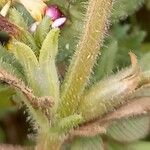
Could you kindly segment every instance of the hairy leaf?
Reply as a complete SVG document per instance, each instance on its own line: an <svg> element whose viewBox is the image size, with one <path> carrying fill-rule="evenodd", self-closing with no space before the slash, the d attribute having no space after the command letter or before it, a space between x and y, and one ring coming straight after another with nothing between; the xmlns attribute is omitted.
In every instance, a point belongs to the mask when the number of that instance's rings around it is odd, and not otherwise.
<svg viewBox="0 0 150 150"><path fill-rule="evenodd" d="M73 141L68 147L68 150L104 150L103 144L102 140L100 136L96 136L91 138L85 137L76 137ZM67 148L65 149L67 150Z"/></svg>
<svg viewBox="0 0 150 150"><path fill-rule="evenodd" d="M36 77L39 69L38 69L39 67L37 59L35 55L29 46L28 46L23 43L17 41L13 41L10 46L10 49L11 51L19 61L22 65L24 67L25 71L27 77L28 85L33 88L34 92L36 92L36 94L40 94L40 92L41 92L39 87L41 87L37 85L38 83L38 81Z"/></svg>
<svg viewBox="0 0 150 150"><path fill-rule="evenodd" d="M143 4L145 0L131 0L133 1L125 0L116 0L114 3L114 7L113 5L114 10L112 14L112 18L113 22L119 21L119 19L123 19L129 15L133 14L136 10L138 10L139 7Z"/></svg>
<svg viewBox="0 0 150 150"><path fill-rule="evenodd" d="M43 73L44 79L48 84L48 89L50 94L55 100L55 106L59 105L58 104L59 96L59 81L57 71L55 64L55 58L57 54L58 50L58 43L59 29L56 28L51 30L50 31L47 35L44 41L43 42L40 52L39 59L39 64Z"/></svg>
<svg viewBox="0 0 150 150"><path fill-rule="evenodd" d="M140 64L143 71L146 71L150 70L150 62L149 64L150 58L150 52L149 52L144 55L143 56L140 61Z"/></svg>
<svg viewBox="0 0 150 150"><path fill-rule="evenodd" d="M26 30L21 29L21 33L19 37L19 38L16 39L24 43L29 46L36 55L40 54L39 53L39 50L32 35Z"/></svg>
<svg viewBox="0 0 150 150"><path fill-rule="evenodd" d="M46 62L47 64L51 59L55 59L56 56L58 51L58 43L59 29L57 28L55 28L51 30L50 31L43 42L40 52L39 61L40 64L42 64Z"/></svg>
<svg viewBox="0 0 150 150"><path fill-rule="evenodd" d="M8 86L4 84L0 83L0 118L7 112L11 110L15 110L12 104L12 103L11 99L14 94L15 94L15 90L14 90Z"/></svg>
<svg viewBox="0 0 150 150"><path fill-rule="evenodd" d="M150 142L146 141L138 141L136 142L135 142L127 144L125 144L127 143L123 144L112 142L109 143L108 150L149 150L150 148Z"/></svg>
<svg viewBox="0 0 150 150"><path fill-rule="evenodd" d="M128 54L131 50L133 52L138 56L136 57L140 57L142 52L141 51L140 47L142 42L143 41L145 36L145 32L137 28L133 29L131 29L130 25L120 25L118 24L113 26L110 32L110 34L106 39L103 47L101 56L99 56L97 63L97 64L94 69L94 73L91 79L94 82L96 82L113 73L118 71L118 69L121 69L129 65L130 64L130 60L128 56ZM113 45L115 44L114 41L118 42L117 43L117 49L114 49ZM109 68L112 67L111 70L113 71L109 72L107 70L107 68ZM107 62L111 62L112 60L112 64L111 65ZM128 31L131 30L130 32Z"/></svg>
<svg viewBox="0 0 150 150"><path fill-rule="evenodd" d="M101 116L109 111L111 111L118 106L126 102L125 97L133 92L137 86L139 82L139 70L136 64L134 67L134 65L130 68L124 69L124 70L113 76L110 76L107 80L107 78L97 83L88 90L85 93L83 97L79 106L79 112L82 113L82 114L87 121L91 120L100 116Z"/></svg>
<svg viewBox="0 0 150 150"><path fill-rule="evenodd" d="M31 49L31 48L24 44L20 42L14 41L15 42L11 43L12 48L10 49L12 53L14 53L15 56L20 62L24 67L25 68L27 73L30 74L34 69L35 68L38 66L38 62L36 57L32 50Z"/></svg>
<svg viewBox="0 0 150 150"><path fill-rule="evenodd" d="M41 47L41 46L46 36L50 30L51 21L49 17L45 16L38 26L35 33L34 37L37 45L39 46L37 47Z"/></svg>
<svg viewBox="0 0 150 150"><path fill-rule="evenodd" d="M125 119L118 121L115 122L110 125L107 130L107 135L116 140L122 142L130 142L143 138L147 135L149 134L150 130L150 116L141 117L143 116L140 117Z"/></svg>
<svg viewBox="0 0 150 150"><path fill-rule="evenodd" d="M68 132L70 130L78 126L78 125L81 121L83 119L81 115L74 114L74 115L69 116L60 120L59 119L57 124L57 121L55 125L54 124L54 129L52 130L55 130L60 133L62 134L63 132L63 134Z"/></svg>
<svg viewBox="0 0 150 150"><path fill-rule="evenodd" d="M27 30L28 29L27 24L24 19L22 15L19 13L21 12L19 12L14 8L13 8L9 10L9 20L20 27L21 27L25 30Z"/></svg>
<svg viewBox="0 0 150 150"><path fill-rule="evenodd" d="M110 44L107 45L108 48L105 48L103 53L102 51L102 54L97 65L96 70L94 74L95 81L96 80L97 80L104 77L105 75L109 75L112 74L113 70L114 70L114 66L116 63L116 61L115 61L118 50L118 44L116 40L111 40Z"/></svg>
<svg viewBox="0 0 150 150"><path fill-rule="evenodd" d="M0 44L0 66L1 66L7 70L7 71L16 76L19 78L20 78L24 81L26 81L26 77L24 73L23 67L22 67L20 62L14 57L14 55L8 52L7 49L6 49L2 46Z"/></svg>
<svg viewBox="0 0 150 150"><path fill-rule="evenodd" d="M34 24L34 19L33 18L27 10L22 4L18 3L14 3L13 5L15 9L16 8L19 13L24 17L22 18L26 18L26 22L29 27L33 22Z"/></svg>

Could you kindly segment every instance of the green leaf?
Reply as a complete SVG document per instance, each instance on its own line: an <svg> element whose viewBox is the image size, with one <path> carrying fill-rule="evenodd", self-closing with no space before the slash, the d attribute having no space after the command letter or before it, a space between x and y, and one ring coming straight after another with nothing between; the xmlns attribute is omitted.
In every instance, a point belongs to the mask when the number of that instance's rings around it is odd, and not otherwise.
<svg viewBox="0 0 150 150"><path fill-rule="evenodd" d="M55 29L51 29L49 33L47 35L44 41L43 42L40 52L39 58L39 62L40 64L47 63L52 59L55 59L56 56L58 51L58 43L59 29L57 28L53 28Z"/></svg>
<svg viewBox="0 0 150 150"><path fill-rule="evenodd" d="M15 90L14 90L7 85L0 83L0 117L1 117L7 112L14 109L14 105L13 107L11 99L14 94L15 94Z"/></svg>
<svg viewBox="0 0 150 150"><path fill-rule="evenodd" d="M140 65L143 71L149 71L150 69L150 52L149 52L145 54L144 54L139 63L140 63Z"/></svg>
<svg viewBox="0 0 150 150"><path fill-rule="evenodd" d="M150 99L150 86L146 86L141 88L140 89L135 91L132 95L133 98L140 98L149 97ZM150 78L150 73L149 76Z"/></svg>
<svg viewBox="0 0 150 150"><path fill-rule="evenodd" d="M52 130L55 130L60 133L62 134L63 132L63 134L68 132L70 130L78 126L79 124L80 122L81 124L82 119L83 119L81 115L74 114L74 115L69 116L58 121L59 122L54 125L54 129Z"/></svg>
<svg viewBox="0 0 150 150"><path fill-rule="evenodd" d="M47 16L45 16L38 26L35 33L34 37L37 45L39 46L37 47L41 47L42 44L47 34L49 33L50 29L51 21L49 17Z"/></svg>
<svg viewBox="0 0 150 150"><path fill-rule="evenodd" d="M106 75L108 75L112 74L112 73L114 69L115 64L116 64L115 60L118 50L118 45L117 41L113 40L111 40L111 41L107 46L108 48L103 50L102 54L99 60L97 69L96 69L94 78L95 78L96 81L102 78Z"/></svg>
<svg viewBox="0 0 150 150"><path fill-rule="evenodd" d="M9 88L9 86L2 83L0 83L0 100L2 100L4 101L0 103L0 105L4 107L7 106L7 102L4 100L2 99L9 98L16 93L15 92L10 86ZM9 103L10 105L10 102Z"/></svg>
<svg viewBox="0 0 150 150"><path fill-rule="evenodd" d="M14 5L14 9L15 7L16 9L23 17L24 18L26 18L26 22L29 27L33 22L34 24L34 20L30 14L27 10L22 4L18 3L14 3L13 7Z"/></svg>
<svg viewBox="0 0 150 150"><path fill-rule="evenodd" d="M13 23L19 26L20 27L21 27L25 30L27 30L28 29L27 24L24 19L22 15L21 15L19 11L18 11L14 8L13 8L9 10L9 20Z"/></svg>
<svg viewBox="0 0 150 150"><path fill-rule="evenodd" d="M119 143L116 143L112 141L110 143L109 141L108 150L149 150L150 148L150 142L146 141L139 141L127 144L128 143L123 144Z"/></svg>
<svg viewBox="0 0 150 150"><path fill-rule="evenodd" d="M140 57L141 53L141 49L140 48L141 44L143 41L146 35L146 33L142 30L138 29L140 28L134 27L132 30L130 25L122 25L124 26L119 25L115 25L112 30L111 35L112 39L116 39L118 43L118 50L117 55L115 61L116 61L116 65L114 69L114 71L118 70L116 68L122 69L124 67L128 66L130 64L130 60L128 56L128 53L131 51L137 55L137 57Z"/></svg>
<svg viewBox="0 0 150 150"><path fill-rule="evenodd" d="M23 68L19 61L15 58L13 54L11 53L1 45L0 46L0 66L7 70L8 72L18 77L19 78L20 78L24 81L26 81L26 79Z"/></svg>
<svg viewBox="0 0 150 150"><path fill-rule="evenodd" d="M13 41L11 44L10 49L11 51L19 61L21 63L25 70L25 73L27 77L28 85L33 88L33 89L36 94L40 94L40 90L39 87L41 86L37 85L38 81L37 78L36 78L39 71L39 66L38 61L35 55L29 46L28 46L23 43L17 41Z"/></svg>
<svg viewBox="0 0 150 150"><path fill-rule="evenodd" d="M24 43L30 47L34 53L38 56L39 52L39 48L37 46L33 37L27 30L21 29L21 33L19 37L19 38L16 39L19 40L19 41Z"/></svg>
<svg viewBox="0 0 150 150"><path fill-rule="evenodd" d="M105 78L102 80L96 83L88 89L87 89L82 97L80 97L81 99L80 103L78 106L78 110L83 116L86 122L97 118L111 111L120 105L124 103L126 103L126 101L125 97L129 94L135 90L139 82L139 78L140 74L139 71L139 67L136 65L129 68L127 68L115 74Z"/></svg>
<svg viewBox="0 0 150 150"><path fill-rule="evenodd" d="M96 82L113 73L114 72L116 72L121 69L130 65L130 58L128 57L128 53L131 51L137 55L137 57L140 57L142 54L140 47L142 42L144 39L146 34L145 33L145 32L136 28L131 29L130 25L121 25L117 24L112 27L109 37L106 38L102 51L102 53L99 57L96 65L94 69L94 73L91 79L92 82ZM117 43L117 51L113 45L115 45L115 40ZM110 71L107 71L107 69L110 69Z"/></svg>
<svg viewBox="0 0 150 150"><path fill-rule="evenodd" d="M140 142L137 142L127 145L127 150L149 150L150 148L150 142L142 141L138 141Z"/></svg>
<svg viewBox="0 0 150 150"><path fill-rule="evenodd" d="M140 117L124 119L117 121L113 123L108 127L107 131L107 135L112 138L120 142L130 142L143 138L147 135L148 135L150 128L149 129L150 125L150 117L148 116L142 116Z"/></svg>
<svg viewBox="0 0 150 150"><path fill-rule="evenodd" d="M111 17L113 22L119 21L119 19L123 19L129 15L133 14L136 10L138 10L139 7L143 5L141 4L143 4L145 0L130 0L132 1L126 0L116 0L115 4L114 2L112 17Z"/></svg>
<svg viewBox="0 0 150 150"><path fill-rule="evenodd" d="M15 56L20 62L26 70L26 73L31 74L31 73L38 65L38 61L35 55L31 49L31 48L26 45L23 43L16 41L12 43L11 42L12 46L11 52L14 53Z"/></svg>
<svg viewBox="0 0 150 150"><path fill-rule="evenodd" d="M55 65L55 58L57 54L58 50L58 43L59 29L56 28L51 30L50 31L47 35L44 41L43 42L42 46L40 51L39 60L40 67L43 73L44 77L46 81L49 86L48 88L50 95L51 96L53 97L55 102L55 106L59 105L58 104L59 96L59 81L57 71L57 69Z"/></svg>
<svg viewBox="0 0 150 150"><path fill-rule="evenodd" d="M97 136L93 137L76 137L70 145L69 147L68 145L68 150L104 150L103 144L102 140L100 136Z"/></svg>
<svg viewBox="0 0 150 150"><path fill-rule="evenodd" d="M27 97L24 96L22 92L21 94L21 91L17 91L14 97L13 96L13 100L19 105L17 106L23 106L25 110L24 110L28 116L26 116L28 121L29 118L29 122L31 126L34 130L38 130L39 126L40 128L43 132L44 132L48 130L49 128L49 122L45 114L41 112L42 111L38 109L34 109L32 105L29 102L27 98Z"/></svg>

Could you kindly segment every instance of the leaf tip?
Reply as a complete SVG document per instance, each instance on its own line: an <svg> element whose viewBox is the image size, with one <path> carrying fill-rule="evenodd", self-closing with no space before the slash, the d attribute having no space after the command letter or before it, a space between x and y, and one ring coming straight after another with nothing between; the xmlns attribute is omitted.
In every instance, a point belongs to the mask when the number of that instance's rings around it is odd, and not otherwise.
<svg viewBox="0 0 150 150"><path fill-rule="evenodd" d="M136 66L138 62L137 59L137 57L134 53L130 51L129 53L131 61L132 66Z"/></svg>

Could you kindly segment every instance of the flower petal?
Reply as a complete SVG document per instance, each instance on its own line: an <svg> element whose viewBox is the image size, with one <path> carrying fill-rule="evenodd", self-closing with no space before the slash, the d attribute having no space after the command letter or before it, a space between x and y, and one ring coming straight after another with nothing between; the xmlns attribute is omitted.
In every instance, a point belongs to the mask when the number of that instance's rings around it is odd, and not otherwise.
<svg viewBox="0 0 150 150"><path fill-rule="evenodd" d="M1 15L5 17L6 16L11 5L11 0L9 0L4 6L0 12Z"/></svg>
<svg viewBox="0 0 150 150"><path fill-rule="evenodd" d="M42 1L44 0L29 0L31 1L25 0L18 0L23 6L24 4L24 7L28 10L31 15L36 21L40 21L42 18L43 13L44 15L44 10L46 6L46 4Z"/></svg>
<svg viewBox="0 0 150 150"><path fill-rule="evenodd" d="M66 17L61 17L63 18L56 19L52 24L52 28L54 28L61 27L66 21L67 20Z"/></svg>

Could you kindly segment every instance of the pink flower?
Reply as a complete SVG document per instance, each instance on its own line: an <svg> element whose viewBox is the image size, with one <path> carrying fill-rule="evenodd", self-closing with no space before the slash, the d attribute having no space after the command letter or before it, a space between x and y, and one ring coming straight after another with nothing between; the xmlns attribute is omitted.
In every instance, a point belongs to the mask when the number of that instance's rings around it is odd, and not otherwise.
<svg viewBox="0 0 150 150"><path fill-rule="evenodd" d="M39 24L39 22L35 22L30 26L29 31L32 33L34 33L36 30Z"/></svg>
<svg viewBox="0 0 150 150"><path fill-rule="evenodd" d="M66 21L67 20L66 17L62 17L57 19L52 23L52 28L62 27Z"/></svg>
<svg viewBox="0 0 150 150"><path fill-rule="evenodd" d="M63 16L63 14L60 10L57 5L49 5L51 6L46 7L45 11L45 15L50 17L52 20L53 21L54 21L59 18Z"/></svg>
<svg viewBox="0 0 150 150"><path fill-rule="evenodd" d="M57 5L51 5L47 7L46 7L45 11L45 15L50 17L53 22L52 25L53 28L62 27L66 21L67 19L58 7Z"/></svg>

